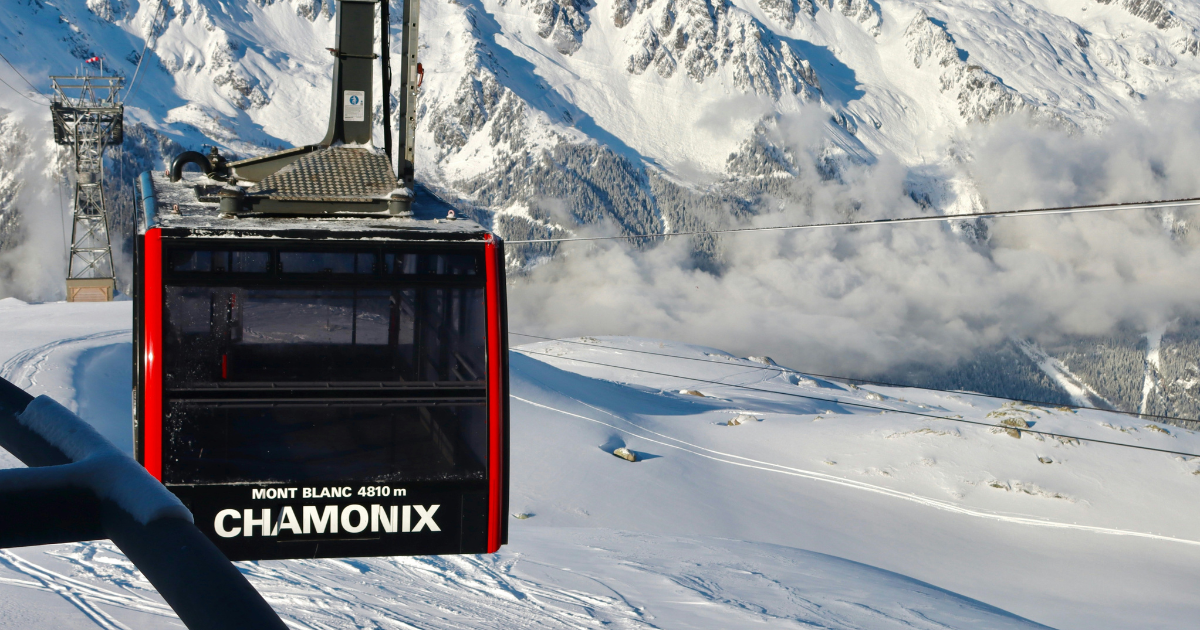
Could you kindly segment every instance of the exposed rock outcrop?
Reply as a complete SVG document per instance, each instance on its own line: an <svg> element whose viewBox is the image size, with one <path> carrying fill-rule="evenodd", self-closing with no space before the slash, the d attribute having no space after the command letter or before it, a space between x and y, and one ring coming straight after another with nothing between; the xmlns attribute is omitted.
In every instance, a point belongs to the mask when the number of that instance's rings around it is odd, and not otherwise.
<svg viewBox="0 0 1200 630"><path fill-rule="evenodd" d="M1117 4L1133 15L1154 24L1157 28L1165 30L1182 25L1181 21L1159 0L1096 0L1097 3L1108 5Z"/></svg>
<svg viewBox="0 0 1200 630"><path fill-rule="evenodd" d="M810 18L815 14L815 7L811 0L759 0L759 5L766 14L789 29L793 27L797 18L803 16Z"/></svg>
<svg viewBox="0 0 1200 630"><path fill-rule="evenodd" d="M556 50L565 55L570 55L579 49L582 44L583 36L590 26L585 11L588 5L587 0L522 0L521 4L531 10L537 18L537 35L552 42Z"/></svg>
<svg viewBox="0 0 1200 630"><path fill-rule="evenodd" d="M776 36L754 17L722 0L668 0L647 13L632 40L634 50L627 60L626 70L639 76L652 66L661 77L670 78L680 67L695 83L702 84L723 69L728 69L734 86L741 91L779 98L783 94L797 94L805 101L820 98L820 84L816 73L809 62L787 42Z"/></svg>
<svg viewBox="0 0 1200 630"><path fill-rule="evenodd" d="M825 7L831 11L836 11L860 23L866 31L875 37L881 33L882 17L877 5L871 0L817 0L823 3Z"/></svg>
<svg viewBox="0 0 1200 630"><path fill-rule="evenodd" d="M630 462L634 462L638 461L636 454L625 447L619 447L613 451L613 455Z"/></svg>
<svg viewBox="0 0 1200 630"><path fill-rule="evenodd" d="M955 93L959 112L967 122L985 123L1025 108L1030 105L1017 91L1004 84L1002 80L979 65L967 63L964 54L956 47L952 38L944 26L930 18L922 9L914 18L904 32L905 40L914 65L919 68L935 65L942 69L939 78L941 91Z"/></svg>

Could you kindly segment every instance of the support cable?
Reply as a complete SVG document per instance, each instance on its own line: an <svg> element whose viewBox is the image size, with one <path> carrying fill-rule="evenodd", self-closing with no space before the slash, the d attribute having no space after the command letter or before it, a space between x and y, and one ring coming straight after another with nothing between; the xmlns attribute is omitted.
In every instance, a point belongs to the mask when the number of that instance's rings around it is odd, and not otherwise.
<svg viewBox="0 0 1200 630"><path fill-rule="evenodd" d="M0 52L0 58L38 95L47 98L33 84L29 82L19 70ZM45 105L45 103L40 103L16 88L0 77L0 82L22 97L29 101L39 105Z"/></svg>
<svg viewBox="0 0 1200 630"><path fill-rule="evenodd" d="M551 358L611 368L722 386L769 394L793 397L845 406L857 407L882 412L889 412L1000 429L1011 430L1050 437L1109 445L1194 458L1200 458L1200 454L1191 453L1091 438L1075 436L1031 429L990 423L880 406L789 392L784 392L686 376L628 367L553 355L548 353L517 349L510 350L532 356L540 355Z"/></svg>
<svg viewBox="0 0 1200 630"><path fill-rule="evenodd" d="M27 100L37 105L45 105L33 99L28 96L21 91L14 87L6 81L0 77L0 83L2 83L9 88L18 95Z"/></svg>
<svg viewBox="0 0 1200 630"><path fill-rule="evenodd" d="M1030 400L963 390L951 390L915 385L901 384L836 375L830 375L798 370L782 366L768 366L736 365L740 368L777 371L811 377L887 387L916 389L953 394L963 394L1001 400L1006 400L1047 407L1060 407L1074 409L1093 410L1142 418L1153 418L1198 423L1200 419L1142 413L1090 406ZM730 366L729 362L666 354L626 348L609 347L616 351L636 353L675 359ZM520 333L510 331L509 335L514 335L550 341L580 345L593 348L602 347L592 343Z"/></svg>
<svg viewBox="0 0 1200 630"><path fill-rule="evenodd" d="M0 53L0 59L3 59L24 82L36 93L42 96L44 96L37 87L32 84L2 53Z"/></svg>
<svg viewBox="0 0 1200 630"><path fill-rule="evenodd" d="M141 67L148 49L150 39L156 35L158 20L163 11L165 4L165 0L160 0L159 6L153 19L152 19L150 35L145 38L143 50L140 56L133 76L124 96L121 100L121 104L130 100L135 92L135 88L139 77Z"/></svg>
<svg viewBox="0 0 1200 630"><path fill-rule="evenodd" d="M729 234L734 233L801 230L874 225L952 221L980 218L1002 218L1016 216L1037 216L1129 210L1200 206L1200 197L1173 200L1097 205L1029 209L945 215L938 215L796 225L751 227L660 233L636 234L613 236L548 238L542 239L507 240L506 244L525 244L662 238L678 236Z"/></svg>

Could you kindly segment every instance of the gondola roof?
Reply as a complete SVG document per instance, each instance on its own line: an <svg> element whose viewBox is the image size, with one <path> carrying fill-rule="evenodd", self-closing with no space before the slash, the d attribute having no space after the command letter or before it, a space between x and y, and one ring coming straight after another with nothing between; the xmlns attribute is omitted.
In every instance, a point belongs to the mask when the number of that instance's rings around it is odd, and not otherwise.
<svg viewBox="0 0 1200 630"><path fill-rule="evenodd" d="M412 215L403 217L374 214L356 214L353 209L364 202L354 198L355 194L372 193L369 182L353 181L339 189L329 185L303 187L304 170L284 168L293 171L290 178L276 177L257 182L248 181L232 184L213 179L200 172L185 172L179 181L173 183L167 172L148 173L149 182L142 181L143 211L138 221L141 232L150 227L162 228L165 235L226 238L240 236L292 238L371 238L433 240L473 240L482 238L490 232L477 222L461 218L447 219L447 205L440 203L423 204L418 201L412 205ZM237 186L246 197L272 195L306 200L343 208L345 212L317 215L268 212L245 212L234 214L223 212L220 205L220 192ZM292 166L305 166L299 161Z"/></svg>

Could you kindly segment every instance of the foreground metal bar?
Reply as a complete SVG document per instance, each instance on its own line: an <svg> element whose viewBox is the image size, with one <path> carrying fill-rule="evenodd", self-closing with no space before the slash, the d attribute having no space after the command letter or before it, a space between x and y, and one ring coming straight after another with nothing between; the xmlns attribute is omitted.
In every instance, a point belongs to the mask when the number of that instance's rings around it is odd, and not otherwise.
<svg viewBox="0 0 1200 630"><path fill-rule="evenodd" d="M69 480L74 467L86 465L55 445L54 439L38 432L18 420L35 398L8 382L0 378L0 445L31 468L0 470L0 548L110 538L142 572L190 630L226 630L244 628L283 630L286 626L249 582L189 520L170 516L154 518L142 523L126 506L110 498L115 492L97 493L92 484L68 483L55 487L44 487L59 474ZM138 473L158 484L144 469L129 467L102 483L116 485L145 483L145 479L129 477ZM67 433L90 432L92 428L71 413L60 426Z"/></svg>

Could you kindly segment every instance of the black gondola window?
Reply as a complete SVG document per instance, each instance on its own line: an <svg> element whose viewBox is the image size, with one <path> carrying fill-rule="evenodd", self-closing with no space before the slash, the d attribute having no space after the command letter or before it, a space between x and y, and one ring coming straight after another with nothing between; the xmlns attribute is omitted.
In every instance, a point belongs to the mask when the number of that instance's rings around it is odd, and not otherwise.
<svg viewBox="0 0 1200 630"><path fill-rule="evenodd" d="M221 273L225 272L242 273L267 273L270 268L270 252L260 251L176 249L171 251L169 259L169 267L172 272L195 273Z"/></svg>
<svg viewBox="0 0 1200 630"><path fill-rule="evenodd" d="M487 462L486 407L484 403L421 405L390 403L332 405L296 403L263 404L227 402L215 404L184 400L170 403L167 410L168 455L164 462L164 481L171 483L197 483L326 480L351 478L378 481L465 480L485 478Z"/></svg>
<svg viewBox="0 0 1200 630"><path fill-rule="evenodd" d="M338 382L361 381L410 382L484 382L485 290L478 287L418 287L403 289L355 289L196 287L166 287L167 387L227 382Z"/></svg>
<svg viewBox="0 0 1200 630"><path fill-rule="evenodd" d="M384 257L384 267L388 274L409 275L438 275L471 276L478 275L478 257L468 254L435 254L405 253L401 254L387 253Z"/></svg>
<svg viewBox="0 0 1200 630"><path fill-rule="evenodd" d="M375 251L245 251L189 248L168 251L169 271L164 289L164 436L164 481L170 483L311 480L339 478L481 480L487 476L487 429L485 341L486 321L485 289L477 255L428 252L385 254L382 277Z"/></svg>
<svg viewBox="0 0 1200 630"><path fill-rule="evenodd" d="M375 254L368 252L299 252L285 251L280 253L280 261L281 271L286 274L372 274L376 271Z"/></svg>

